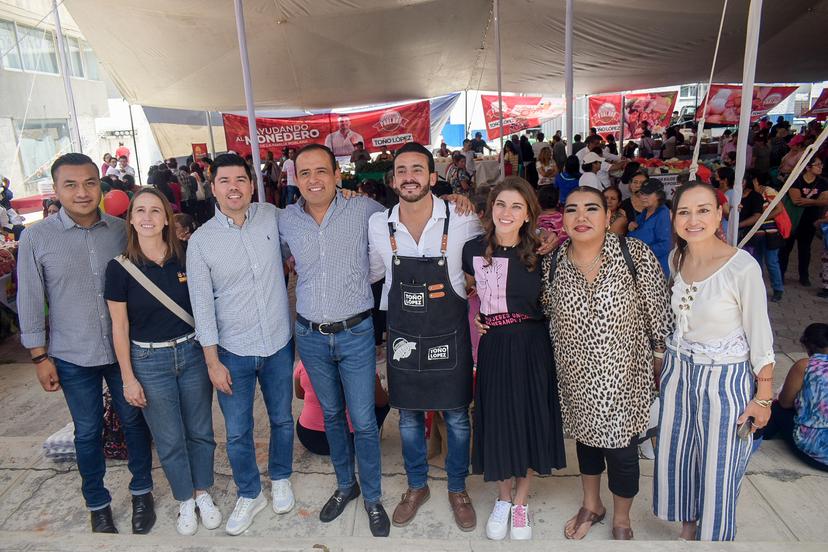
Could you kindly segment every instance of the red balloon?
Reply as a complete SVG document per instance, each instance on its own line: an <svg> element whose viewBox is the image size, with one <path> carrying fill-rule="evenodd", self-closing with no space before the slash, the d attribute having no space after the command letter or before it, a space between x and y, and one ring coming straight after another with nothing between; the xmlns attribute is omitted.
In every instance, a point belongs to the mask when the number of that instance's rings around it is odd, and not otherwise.
<svg viewBox="0 0 828 552"><path fill-rule="evenodd" d="M104 209L107 214L114 216L120 216L127 212L130 200L128 195L124 192L120 190L111 190L104 195Z"/></svg>

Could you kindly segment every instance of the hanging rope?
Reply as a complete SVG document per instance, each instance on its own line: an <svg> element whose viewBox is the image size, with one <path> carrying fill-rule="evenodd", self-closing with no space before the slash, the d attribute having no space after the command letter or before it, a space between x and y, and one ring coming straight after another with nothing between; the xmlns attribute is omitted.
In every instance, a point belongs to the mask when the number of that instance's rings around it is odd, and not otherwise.
<svg viewBox="0 0 828 552"><path fill-rule="evenodd" d="M698 159L700 154L701 136L704 126L709 103L709 95L717 60L727 7L728 0L724 0L723 6L713 59L710 71L708 83L704 98L704 107L702 115L699 120L696 132L696 140L690 168L689 181L695 180L698 167Z"/></svg>
<svg viewBox="0 0 828 552"><path fill-rule="evenodd" d="M745 235L739 243L737 247L742 248L748 242L767 219L769 215L773 210L783 199L790 188L799 176L804 170L808 163L814 156L828 137L828 126L827 124L820 134L814 142L804 150L802 155L776 196L771 202L751 228L749 232Z"/></svg>

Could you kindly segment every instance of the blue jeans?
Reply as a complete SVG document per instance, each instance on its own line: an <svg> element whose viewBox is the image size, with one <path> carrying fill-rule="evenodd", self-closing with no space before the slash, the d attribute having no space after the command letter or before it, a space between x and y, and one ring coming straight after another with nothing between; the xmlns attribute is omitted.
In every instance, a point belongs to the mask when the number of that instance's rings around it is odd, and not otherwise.
<svg viewBox="0 0 828 552"><path fill-rule="evenodd" d="M370 504L379 502L381 498L381 459L379 437L375 407L375 382L376 366L373 324L370 316L354 327L332 335L324 335L298 322L294 326L299 353L323 410L326 434L337 479L338 488L345 492L355 484L354 455L358 461L361 487L365 503ZM346 405L354 430L354 439L352 444L345 414Z"/></svg>
<svg viewBox="0 0 828 552"><path fill-rule="evenodd" d="M292 377L294 354L292 340L284 347L269 357L238 356L218 346L218 359L229 371L232 382L232 395L217 392L219 404L225 419L227 438L227 452L239 497L256 498L262 490L253 436L254 423L253 412L256 383L258 379L269 419L270 431L268 472L271 480L288 479L292 473L294 431L291 407L293 387Z"/></svg>
<svg viewBox="0 0 828 552"><path fill-rule="evenodd" d="M125 438L128 454L128 467L132 475L129 489L133 495L140 495L151 491L153 486L151 471L152 462L150 432L139 409L128 404L123 395L123 382L118 363L89 367L80 366L55 358L54 360L63 392L75 426L75 436L74 440L78 469L82 478L82 491L88 510L96 510L104 508L110 504L112 497L104 485L106 466L103 448L103 381L106 381L112 397L113 408L120 419Z"/></svg>
<svg viewBox="0 0 828 552"><path fill-rule="evenodd" d="M214 484L214 455L215 445L212 421L212 387L201 347L195 340L191 340L169 348L149 349L131 345L131 360L134 373L143 388L147 403L143 410L144 416L154 439L161 464L176 500L185 501L192 498L195 490L206 490Z"/></svg>
<svg viewBox="0 0 828 552"><path fill-rule="evenodd" d="M425 436L425 413L420 411L399 410L400 418L399 425L402 443L402 449L409 489L419 489L425 487L427 483L428 468L427 457L427 446ZM462 492L466 489L465 480L468 474L470 441L470 424L467 407L443 412L448 434L448 448L445 468L448 476L448 492Z"/></svg>
<svg viewBox="0 0 828 552"><path fill-rule="evenodd" d="M282 189L281 196L281 204L285 206L285 207L296 202L301 196L298 186L286 186Z"/></svg>
<svg viewBox="0 0 828 552"><path fill-rule="evenodd" d="M779 259L780 248L772 249L767 249L767 236L761 235L750 240L749 244L753 247L753 255L761 267L764 263L766 267L773 291L784 291L783 277Z"/></svg>

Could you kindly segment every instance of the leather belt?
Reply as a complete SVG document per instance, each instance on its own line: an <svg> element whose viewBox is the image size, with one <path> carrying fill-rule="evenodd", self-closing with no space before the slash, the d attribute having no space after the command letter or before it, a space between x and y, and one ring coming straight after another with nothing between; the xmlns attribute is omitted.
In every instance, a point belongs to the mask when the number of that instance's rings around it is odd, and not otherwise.
<svg viewBox="0 0 828 552"><path fill-rule="evenodd" d="M170 348L195 338L195 332L194 332L173 340L162 342L141 342L133 340L132 344L142 348L149 349Z"/></svg>
<svg viewBox="0 0 828 552"><path fill-rule="evenodd" d="M308 320L297 313L297 321L309 328L313 331L317 331L324 335L331 335L353 327L357 325L372 315L372 310L367 310L343 321L318 324Z"/></svg>

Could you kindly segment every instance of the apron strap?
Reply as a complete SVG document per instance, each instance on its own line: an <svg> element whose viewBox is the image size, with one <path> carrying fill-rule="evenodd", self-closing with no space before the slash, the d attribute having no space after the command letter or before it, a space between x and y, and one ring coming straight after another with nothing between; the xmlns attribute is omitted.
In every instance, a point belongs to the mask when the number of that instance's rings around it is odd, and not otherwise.
<svg viewBox="0 0 828 552"><path fill-rule="evenodd" d="M388 220L387 224L389 229L389 238L391 249L395 264L399 264L397 257L397 244L395 236L395 227L393 223L389 220ZM393 207L388 209L387 213L387 220L390 219L392 213Z"/></svg>
<svg viewBox="0 0 828 552"><path fill-rule="evenodd" d="M445 200L446 216L444 223L443 232L441 240L441 256L445 259L446 255L449 226L450 218L450 209L449 202Z"/></svg>

